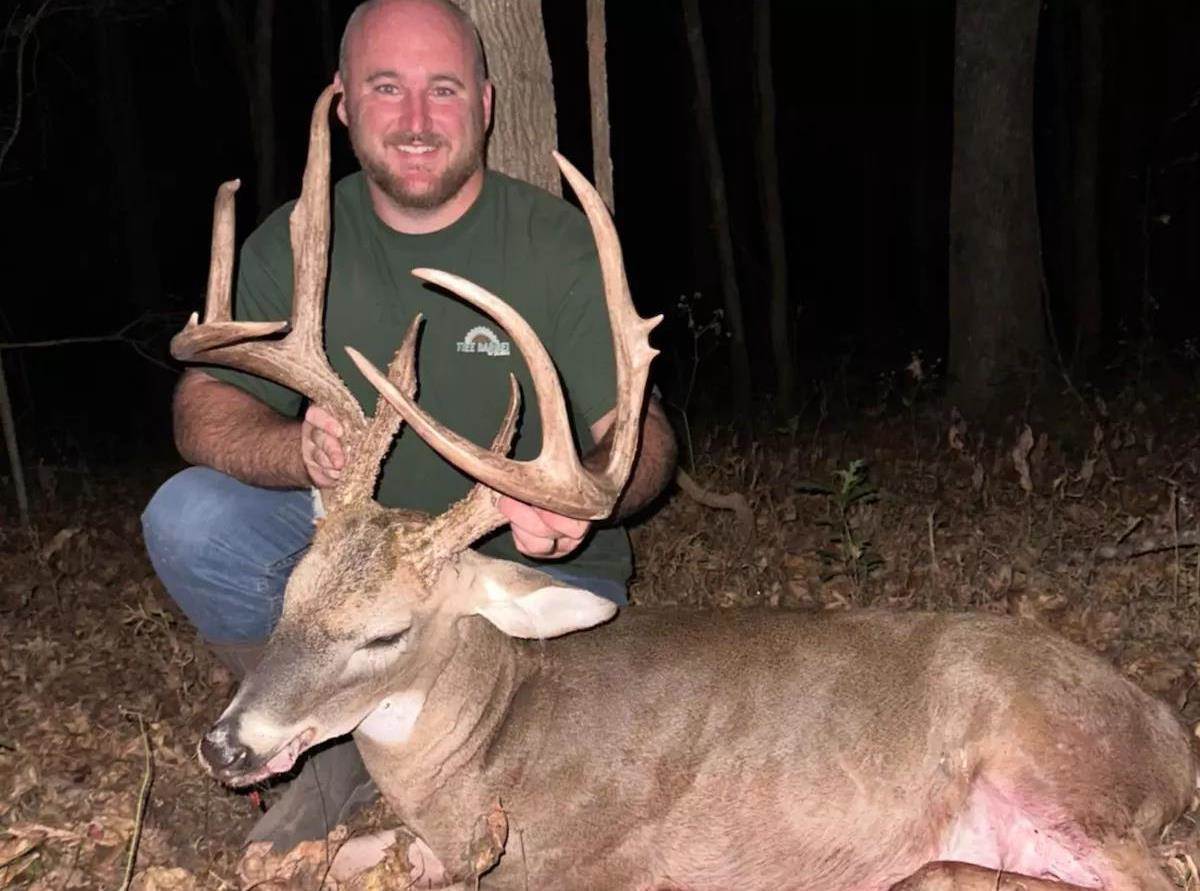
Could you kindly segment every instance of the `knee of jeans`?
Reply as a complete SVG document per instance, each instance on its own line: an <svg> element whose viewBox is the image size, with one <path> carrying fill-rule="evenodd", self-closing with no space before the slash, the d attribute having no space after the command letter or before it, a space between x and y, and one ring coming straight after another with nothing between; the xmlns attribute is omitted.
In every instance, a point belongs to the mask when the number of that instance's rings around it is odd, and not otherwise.
<svg viewBox="0 0 1200 891"><path fill-rule="evenodd" d="M202 554L214 535L230 522L230 499L220 496L213 484L216 471L200 467L190 467L170 478L156 492L142 514L142 526L145 545L154 565L189 565Z"/></svg>

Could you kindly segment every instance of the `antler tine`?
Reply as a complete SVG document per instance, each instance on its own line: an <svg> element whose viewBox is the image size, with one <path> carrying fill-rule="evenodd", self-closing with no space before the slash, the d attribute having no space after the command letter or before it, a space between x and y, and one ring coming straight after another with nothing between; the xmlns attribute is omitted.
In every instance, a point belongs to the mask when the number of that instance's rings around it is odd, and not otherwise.
<svg viewBox="0 0 1200 891"><path fill-rule="evenodd" d="M310 143L302 193L291 214L290 233L293 257L293 306L291 322L232 322L231 291L234 246L233 194L239 186L236 180L221 185L215 202L213 245L205 320L201 325L194 315L171 342L171 354L179 360L221 365L257 374L297 391L336 415L351 441L361 434L367 422L358 403L329 364L323 349L322 323L330 225L328 112L335 90L332 85L321 94L314 108L310 130ZM260 338L288 330L284 338L264 341Z"/></svg>
<svg viewBox="0 0 1200 891"><path fill-rule="evenodd" d="M507 524L508 520L497 507L498 493L485 485L476 482L466 496L434 519L427 534L430 546L424 558L423 572L428 580L436 578L437 571L446 561L493 531ZM510 396L505 416L490 448L491 452L502 457L507 455L511 447L520 405L520 389L515 376L509 374Z"/></svg>
<svg viewBox="0 0 1200 891"><path fill-rule="evenodd" d="M494 294L457 276L436 270L416 269L414 275L445 288L499 321L518 345L530 369L543 427L542 451L534 461L514 461L492 451L486 451L433 419L414 400L388 385L383 375L353 350L350 355L358 367L418 435L449 462L482 483L512 497L569 516L585 519L601 519L609 515L627 480L636 452L644 393L650 362L658 352L649 347L648 334L662 318L642 319L632 305L615 229L599 195L569 163L556 154L556 159L582 200L597 242L617 365L617 400L612 452L605 468L600 472L585 471L576 454L561 388L553 362L533 330L519 314Z"/></svg>
<svg viewBox="0 0 1200 891"><path fill-rule="evenodd" d="M170 347L172 355L181 361L190 360L199 353L234 340L271 335L287 329L288 322L231 323L232 283L234 260L234 196L240 185L240 180L236 179L220 184L214 203L213 230L205 308L205 322L202 326L196 313L192 314L183 330L172 339Z"/></svg>
<svg viewBox="0 0 1200 891"><path fill-rule="evenodd" d="M350 453L336 490L335 501L346 504L370 499L373 495L382 460L403 422L402 418L381 394L377 400L375 412L355 450ZM387 382L411 399L415 396L417 385L415 358L419 332L423 319L419 313L410 325L399 348L395 353L387 371Z"/></svg>
<svg viewBox="0 0 1200 891"><path fill-rule="evenodd" d="M651 362L659 353L649 345L649 334L662 320L662 314L649 318L641 318L634 307L623 263L623 254L613 220L603 200L592 184L564 157L555 150L553 156L578 199L589 221L597 246L615 355L617 401L614 414L612 445L604 474L610 485L615 485L619 493L624 487L636 456L644 396Z"/></svg>

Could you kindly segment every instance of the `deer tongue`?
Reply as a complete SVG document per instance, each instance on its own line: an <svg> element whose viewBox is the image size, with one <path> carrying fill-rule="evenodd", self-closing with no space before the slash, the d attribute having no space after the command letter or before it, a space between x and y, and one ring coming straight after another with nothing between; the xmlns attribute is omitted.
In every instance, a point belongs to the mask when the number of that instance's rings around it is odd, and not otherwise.
<svg viewBox="0 0 1200 891"><path fill-rule="evenodd" d="M299 755L309 747L314 733L313 729L307 729L295 737L269 760L266 765L266 769L272 774L284 773L291 769Z"/></svg>

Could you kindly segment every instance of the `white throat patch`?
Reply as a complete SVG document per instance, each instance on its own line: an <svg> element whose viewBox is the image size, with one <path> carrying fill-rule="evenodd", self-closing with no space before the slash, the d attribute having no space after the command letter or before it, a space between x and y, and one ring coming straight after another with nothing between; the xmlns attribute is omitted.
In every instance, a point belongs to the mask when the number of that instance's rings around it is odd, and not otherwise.
<svg viewBox="0 0 1200 891"><path fill-rule="evenodd" d="M360 733L374 742L390 744L402 744L408 740L424 705L425 695L417 691L408 691L384 699L357 727L354 733Z"/></svg>

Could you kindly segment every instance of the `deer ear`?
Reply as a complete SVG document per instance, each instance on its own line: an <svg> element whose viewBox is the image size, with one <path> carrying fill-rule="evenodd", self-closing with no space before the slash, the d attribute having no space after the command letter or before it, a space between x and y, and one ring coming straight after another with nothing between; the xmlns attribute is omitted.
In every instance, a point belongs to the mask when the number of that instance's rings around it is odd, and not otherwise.
<svg viewBox="0 0 1200 891"><path fill-rule="evenodd" d="M502 598L479 605L475 612L488 620L499 629L510 636L531 639L549 638L592 627L609 619L617 612L617 605L584 589L561 586L547 586L514 598Z"/></svg>
<svg viewBox="0 0 1200 891"><path fill-rule="evenodd" d="M592 627L610 619L618 611L615 604L584 589L569 586L540 571L518 564L486 557L473 552L464 552L460 561L459 581L468 587L469 612L483 617L509 636L530 639L550 638Z"/></svg>

